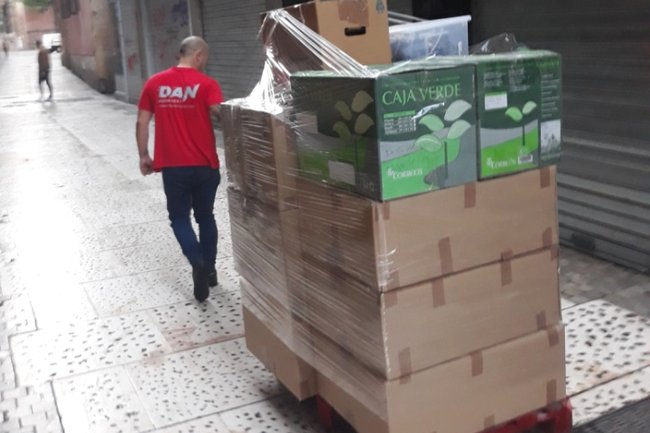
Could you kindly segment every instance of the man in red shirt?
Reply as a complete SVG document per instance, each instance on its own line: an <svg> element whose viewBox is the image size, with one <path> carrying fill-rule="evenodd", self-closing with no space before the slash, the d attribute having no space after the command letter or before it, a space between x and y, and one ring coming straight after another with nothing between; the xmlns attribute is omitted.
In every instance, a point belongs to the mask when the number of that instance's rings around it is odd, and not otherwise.
<svg viewBox="0 0 650 433"><path fill-rule="evenodd" d="M144 87L140 98L136 134L140 158L140 170L143 175L161 171L171 226L184 254L192 266L195 298L202 303L209 295L209 287L218 285L216 269L217 241L218 234L213 211L216 191L220 181L219 163L211 116L219 117L219 104L224 100L218 83L203 73L208 59L209 51L207 43L201 38L192 36L185 39L180 46L180 59L178 65L150 77ZM155 128L154 159L150 157L148 149L149 125L155 115ZM199 237L198 241L190 220L191 209L199 226Z"/></svg>

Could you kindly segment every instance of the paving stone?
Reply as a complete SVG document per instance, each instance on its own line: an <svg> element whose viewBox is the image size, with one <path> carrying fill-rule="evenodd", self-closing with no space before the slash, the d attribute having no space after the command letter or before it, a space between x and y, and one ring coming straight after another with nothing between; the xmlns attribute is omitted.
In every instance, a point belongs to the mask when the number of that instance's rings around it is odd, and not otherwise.
<svg viewBox="0 0 650 433"><path fill-rule="evenodd" d="M571 401L573 408L573 413L574 425L580 425L593 420L605 414L646 398L650 397L650 367L631 373L572 397Z"/></svg>
<svg viewBox="0 0 650 433"><path fill-rule="evenodd" d="M566 323L567 343L567 390L569 395L577 394L650 365L650 319L635 314L603 300L595 300L563 310L563 316Z"/></svg>
<svg viewBox="0 0 650 433"><path fill-rule="evenodd" d="M15 419L11 418L13 419L8 419L1 423L0 424L0 432L14 433L14 431L18 431L21 427L20 424L19 419Z"/></svg>
<svg viewBox="0 0 650 433"><path fill-rule="evenodd" d="M2 307L0 307L0 332L8 336L35 330L35 322L29 298L25 295L17 295L9 299L5 299L2 303Z"/></svg>
<svg viewBox="0 0 650 433"><path fill-rule="evenodd" d="M206 302L199 304L194 301L154 309L148 312L170 345L176 350L180 350L202 345L217 343L230 339L243 337L244 333L241 303L241 296L239 292L231 292L211 296Z"/></svg>
<svg viewBox="0 0 650 433"><path fill-rule="evenodd" d="M27 388L25 387L18 387L20 388L16 388L2 392L2 398L3 400L12 399L17 399L25 397L27 397Z"/></svg>
<svg viewBox="0 0 650 433"><path fill-rule="evenodd" d="M186 422L174 425L174 426L156 430L155 433L231 433L232 431L225 426L219 415L213 415Z"/></svg>
<svg viewBox="0 0 650 433"><path fill-rule="evenodd" d="M124 368L119 367L97 372L93 372L71 378L54 381L54 387L64 429L66 433L113 433L152 430L153 426Z"/></svg>
<svg viewBox="0 0 650 433"><path fill-rule="evenodd" d="M128 371L145 406L154 424L158 428L241 406L266 399L281 393L281 388L272 374L266 371L262 366L246 349L242 339L227 342L169 355L162 358L129 366Z"/></svg>
<svg viewBox="0 0 650 433"><path fill-rule="evenodd" d="M19 382L25 384L39 384L51 379L83 373L97 369L129 363L170 352L172 350L147 315L138 313L126 316L119 316L97 320L74 327L60 328L19 335L12 339L16 372Z"/></svg>
<svg viewBox="0 0 650 433"><path fill-rule="evenodd" d="M234 432L245 431L249 433L325 433L316 416L315 408L307 404L299 404L292 396L283 396L220 414L229 429Z"/></svg>

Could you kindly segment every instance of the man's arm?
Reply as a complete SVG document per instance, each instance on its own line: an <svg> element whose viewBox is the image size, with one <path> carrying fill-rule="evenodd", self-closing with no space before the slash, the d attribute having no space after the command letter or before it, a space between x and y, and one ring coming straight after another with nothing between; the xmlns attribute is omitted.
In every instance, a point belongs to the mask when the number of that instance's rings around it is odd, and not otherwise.
<svg viewBox="0 0 650 433"><path fill-rule="evenodd" d="M210 106L210 112L213 118L214 119L215 119L220 123L221 123L220 106L220 104L217 104Z"/></svg>
<svg viewBox="0 0 650 433"><path fill-rule="evenodd" d="M153 162L149 154L148 146L149 136L149 125L153 115L151 112L142 109L138 111L136 127L136 138L140 160L140 170L143 176L150 175L153 171Z"/></svg>

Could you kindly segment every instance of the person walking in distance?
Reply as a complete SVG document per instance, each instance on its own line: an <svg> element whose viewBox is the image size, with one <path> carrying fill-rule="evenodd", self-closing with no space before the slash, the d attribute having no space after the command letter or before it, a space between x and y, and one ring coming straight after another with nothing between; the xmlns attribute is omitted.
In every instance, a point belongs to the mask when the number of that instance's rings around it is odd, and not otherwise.
<svg viewBox="0 0 650 433"><path fill-rule="evenodd" d="M5 38L7 37L3 38L2 47L4 52L5 58L8 58L9 54L9 44L7 38Z"/></svg>
<svg viewBox="0 0 650 433"><path fill-rule="evenodd" d="M217 81L204 74L209 52L208 44L200 37L192 36L182 41L179 52L180 57L178 65L150 77L145 84L139 101L136 135L140 159L140 170L144 176L161 171L168 212L173 232L192 268L195 298L202 303L209 295L209 288L218 285L216 262L218 233L213 211L217 188L221 179L212 116L219 118L219 105L223 100L222 91ZM154 159L149 155L149 124L155 116ZM191 224L190 216L192 210L199 229L198 240Z"/></svg>
<svg viewBox="0 0 650 433"><path fill-rule="evenodd" d="M51 100L53 97L53 90L50 79L50 58L49 51L43 47L42 43L39 39L36 44L38 51L39 82L39 87L42 99L43 93L42 83L45 81L48 87L49 91L49 96L48 100Z"/></svg>

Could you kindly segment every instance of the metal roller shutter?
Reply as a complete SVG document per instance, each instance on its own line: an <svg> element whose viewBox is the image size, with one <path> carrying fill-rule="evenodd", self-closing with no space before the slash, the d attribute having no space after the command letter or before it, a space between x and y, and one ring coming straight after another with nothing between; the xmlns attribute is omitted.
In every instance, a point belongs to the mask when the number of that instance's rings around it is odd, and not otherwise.
<svg viewBox="0 0 650 433"><path fill-rule="evenodd" d="M412 4L412 0L388 0L387 3L388 8L390 11L410 15L412 15L413 11Z"/></svg>
<svg viewBox="0 0 650 433"><path fill-rule="evenodd" d="M489 2L474 0L472 6L474 39L481 40L505 31L514 33L520 41L534 48L547 48L563 54L564 102L564 121L563 128L565 151L559 169L559 207L562 242L618 263L646 271L650 268L650 58L650 2L637 0L579 2L575 0L497 0Z"/></svg>
<svg viewBox="0 0 650 433"><path fill-rule="evenodd" d="M266 10L266 4L264 0L202 0L202 10L204 37L210 46L210 57L207 69L208 74L214 77L220 82L226 99L241 97L247 96L259 79L263 67L264 55L261 43L258 39L258 32L261 24L260 14Z"/></svg>

